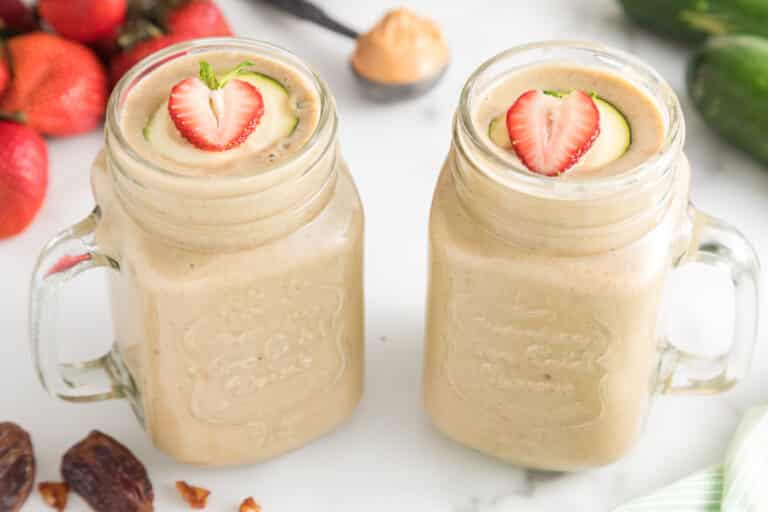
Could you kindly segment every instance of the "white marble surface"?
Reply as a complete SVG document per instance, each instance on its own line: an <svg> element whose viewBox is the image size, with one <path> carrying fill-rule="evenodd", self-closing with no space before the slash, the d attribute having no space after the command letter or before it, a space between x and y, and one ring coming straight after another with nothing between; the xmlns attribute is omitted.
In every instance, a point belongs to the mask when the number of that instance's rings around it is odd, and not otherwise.
<svg viewBox="0 0 768 512"><path fill-rule="evenodd" d="M36 382L27 348L26 308L28 277L37 251L51 235L87 214L92 205L87 166L101 144L100 133L51 142L51 193L34 225L22 235L0 245L0 419L16 420L32 432L37 449L40 479L56 479L62 451L95 427L125 442L146 462L154 482L160 512L182 510L172 483L182 478L214 490L209 510L232 511L242 495L254 495L268 512L449 511L453 512L605 510L718 460L744 408L767 399L768 358L760 339L751 375L737 390L721 396L660 398L655 403L642 440L629 457L610 467L570 475L544 474L506 465L445 440L431 427L421 407L420 382L426 261L426 224L432 188L449 143L450 121L463 81L478 64L504 48L528 41L555 38L594 39L629 50L655 66L682 96L686 49L646 34L627 24L613 0L567 0L446 2L441 0L409 1L410 5L437 18L444 26L454 51L454 63L444 81L427 97L394 107L370 105L359 96L347 65L350 42L264 8L251 0L220 0L238 34L269 40L297 52L327 79L338 100L343 150L357 180L367 213L367 370L365 395L354 417L336 432L302 450L258 466L221 470L197 469L176 464L152 448L126 403L118 401L89 405L71 405L49 398ZM693 197L702 208L739 226L765 255L768 250L768 171L725 146L703 126L684 98L689 128L687 152L694 166ZM671 330L695 344L725 343L730 315L727 282L720 276L691 271L676 279L671 301ZM107 347L110 330L102 276L89 274L67 290L61 332L73 355L97 354ZM328 9L356 26L367 27L389 6L386 1L327 0ZM25 510L44 510L36 495ZM68 510L87 510L78 498Z"/></svg>

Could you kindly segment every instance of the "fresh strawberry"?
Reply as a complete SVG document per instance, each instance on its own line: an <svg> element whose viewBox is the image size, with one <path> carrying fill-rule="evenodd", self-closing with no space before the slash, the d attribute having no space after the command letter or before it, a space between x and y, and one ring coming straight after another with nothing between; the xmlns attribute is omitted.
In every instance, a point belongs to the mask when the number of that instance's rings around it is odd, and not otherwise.
<svg viewBox="0 0 768 512"><path fill-rule="evenodd" d="M29 127L14 122L0 121L0 238L5 238L18 234L28 226L38 211L46 194L48 179L48 159L46 146L39 134Z"/></svg>
<svg viewBox="0 0 768 512"><path fill-rule="evenodd" d="M159 36L139 43L117 55L113 58L110 64L110 83L114 86L127 71L144 58L164 48L183 41L190 39L190 37L182 34L172 34L174 35Z"/></svg>
<svg viewBox="0 0 768 512"><path fill-rule="evenodd" d="M94 43L114 34L126 16L127 4L126 0L39 0L38 9L41 16L59 34L67 38L84 43Z"/></svg>
<svg viewBox="0 0 768 512"><path fill-rule="evenodd" d="M34 30L39 26L33 10L29 7L21 0L0 0L0 20L3 26L15 31L22 32Z"/></svg>
<svg viewBox="0 0 768 512"><path fill-rule="evenodd" d="M598 109L592 97L583 91L574 91L562 98L537 90L531 90L522 94L508 110L506 120L507 127L515 152L525 166L534 172L549 176L556 176L571 169L590 148L600 132L600 118Z"/></svg>
<svg viewBox="0 0 768 512"><path fill-rule="evenodd" d="M144 11L144 15L130 15L122 28L118 42L123 51L112 57L110 63L110 80L113 87L127 71L145 57L168 46L195 38L221 36L231 36L232 33L226 20L216 4L210 0L164 0L151 2L151 7L141 3L135 10Z"/></svg>
<svg viewBox="0 0 768 512"><path fill-rule="evenodd" d="M10 73L7 62L3 55L0 54L0 99L10 83L11 78Z"/></svg>
<svg viewBox="0 0 768 512"><path fill-rule="evenodd" d="M64 255L52 265L45 275L46 277L53 274L65 271L84 261L90 260L92 256L89 252L76 255Z"/></svg>
<svg viewBox="0 0 768 512"><path fill-rule="evenodd" d="M118 53L119 49L118 41L120 34L120 29L116 28L114 31L94 42L89 44L89 45L94 51L104 62L108 62L112 57Z"/></svg>
<svg viewBox="0 0 768 512"><path fill-rule="evenodd" d="M88 48L79 43L48 33L37 32L14 37L8 41L7 48L13 68L13 79L6 93L0 101L0 111L13 116L46 135L63 136L89 131L99 124L104 113L108 94L106 73L96 55Z"/></svg>
<svg viewBox="0 0 768 512"><path fill-rule="evenodd" d="M170 34L185 34L193 38L220 36L232 36L233 34L223 14L217 5L211 0L190 0L169 12L167 16L166 27Z"/></svg>
<svg viewBox="0 0 768 512"><path fill-rule="evenodd" d="M238 74L253 63L246 61L221 77L217 77L208 63L200 62L200 77L191 77L176 84L171 91L168 107L170 116L180 133L191 143L198 148L211 151L221 151L233 148L243 143L259 123L264 112L264 106L262 96L256 87L247 82L237 79Z"/></svg>

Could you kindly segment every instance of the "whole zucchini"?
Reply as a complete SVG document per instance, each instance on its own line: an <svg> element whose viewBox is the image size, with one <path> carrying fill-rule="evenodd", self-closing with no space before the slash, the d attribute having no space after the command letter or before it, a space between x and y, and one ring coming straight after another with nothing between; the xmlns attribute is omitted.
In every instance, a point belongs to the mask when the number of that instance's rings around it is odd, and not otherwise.
<svg viewBox="0 0 768 512"><path fill-rule="evenodd" d="M708 124L725 138L762 162L768 164L768 39L746 35L736 35L713 38L694 54L688 68L687 77L687 87L694 104Z"/></svg>
<svg viewBox="0 0 768 512"><path fill-rule="evenodd" d="M751 34L768 36L768 0L620 0L626 14L641 26L668 37L684 41L700 41L711 35L740 34Z"/></svg>

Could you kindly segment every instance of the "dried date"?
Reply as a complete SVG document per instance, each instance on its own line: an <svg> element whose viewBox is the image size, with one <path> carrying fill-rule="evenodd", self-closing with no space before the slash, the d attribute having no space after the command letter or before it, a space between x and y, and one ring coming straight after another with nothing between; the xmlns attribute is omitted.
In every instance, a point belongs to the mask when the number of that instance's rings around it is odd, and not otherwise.
<svg viewBox="0 0 768 512"><path fill-rule="evenodd" d="M253 497L247 497L242 503L239 508L239 512L262 512L260 505L255 501Z"/></svg>
<svg viewBox="0 0 768 512"><path fill-rule="evenodd" d="M68 499L69 488L67 484L63 482L42 482L38 485L38 489L44 502L52 508L56 509L58 511L63 511L66 507Z"/></svg>
<svg viewBox="0 0 768 512"><path fill-rule="evenodd" d="M194 509L203 509L206 507L208 498L210 494L209 490L200 487L192 486L183 481L176 481L176 487L183 500Z"/></svg>
<svg viewBox="0 0 768 512"><path fill-rule="evenodd" d="M63 456L61 470L64 479L71 489L78 494L97 512L152 512L154 495L152 486L144 466L133 454L130 450L109 436L98 431L92 431L87 437L70 448Z"/></svg>
<svg viewBox="0 0 768 512"><path fill-rule="evenodd" d="M31 439L28 433L16 424L9 422L2 422L0 426L0 512L18 512L26 501L32 489L35 477L36 466Z"/></svg>

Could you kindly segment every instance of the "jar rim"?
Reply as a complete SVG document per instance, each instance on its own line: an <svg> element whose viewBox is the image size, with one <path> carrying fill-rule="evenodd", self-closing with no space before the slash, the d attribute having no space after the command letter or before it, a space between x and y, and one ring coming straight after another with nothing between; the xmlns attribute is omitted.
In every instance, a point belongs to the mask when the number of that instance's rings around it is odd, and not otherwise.
<svg viewBox="0 0 768 512"><path fill-rule="evenodd" d="M217 175L213 179L230 183L246 183L263 179L266 175L277 173L305 157L324 135L326 128L330 123L332 132L327 139L327 147L321 151L318 160L322 158L335 139L337 127L335 110L331 94L325 81L296 55L285 48L257 39L241 37L217 37L197 39L178 43L152 54L141 61L132 68L119 80L110 96L107 108L106 121L107 130L128 157L142 166L160 174L165 178L187 183L210 183L212 177L208 175L189 175L174 173L142 156L130 145L122 131L119 120L119 112L130 90L144 77L169 61L188 54L216 50L232 50L237 49L257 52L279 60L296 68L306 74L317 91L320 104L320 113L318 122L312 134L299 150L285 159L266 167L257 173L248 175Z"/></svg>
<svg viewBox="0 0 768 512"><path fill-rule="evenodd" d="M537 196L555 199L585 199L610 195L655 178L661 179L672 170L682 148L685 137L685 124L680 103L673 89L659 73L639 59L625 52L597 43L575 40L552 40L525 44L508 49L487 60L474 71L465 84L461 92L458 112L454 125L454 141L462 141L461 136L466 136L475 148L479 149L483 157L505 172L490 172L482 165L475 166L485 175L505 187L518 189ZM479 133L473 121L470 104L479 81L496 64L532 52L544 51L553 52L558 50L581 52L596 58L605 63L629 67L634 73L655 86L658 91L654 95L660 107L665 109L666 131L663 143L658 153L631 169L616 175L591 178L587 180L569 181L533 173L522 167L500 157ZM460 142L457 147L468 160L474 161Z"/></svg>

